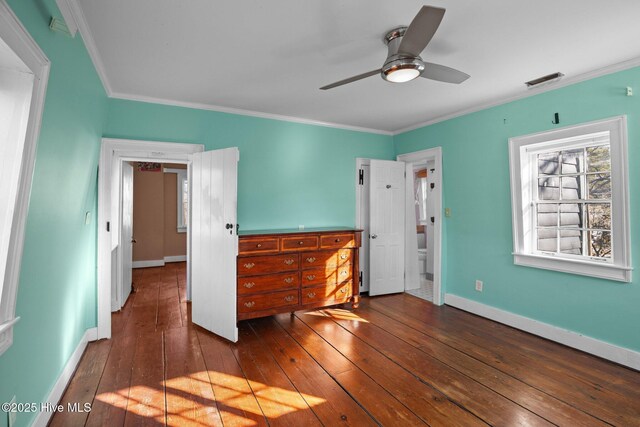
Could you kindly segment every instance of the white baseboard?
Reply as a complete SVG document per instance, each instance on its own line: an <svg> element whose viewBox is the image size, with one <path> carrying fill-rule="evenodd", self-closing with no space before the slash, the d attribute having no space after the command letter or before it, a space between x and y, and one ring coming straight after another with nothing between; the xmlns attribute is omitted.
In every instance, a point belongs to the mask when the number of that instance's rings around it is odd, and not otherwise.
<svg viewBox="0 0 640 427"><path fill-rule="evenodd" d="M156 267L160 267L165 265L165 261L163 259L161 260L151 260L137 261L133 261L132 266L134 268L139 268Z"/></svg>
<svg viewBox="0 0 640 427"><path fill-rule="evenodd" d="M86 330L78 345L68 361L53 387L44 403L48 403L50 407L58 404L66 388L74 373L88 343L88 342L97 340L97 328L94 327ZM34 427L46 427L54 412L40 411L36 417L32 425Z"/></svg>
<svg viewBox="0 0 640 427"><path fill-rule="evenodd" d="M618 346L583 335L579 333L561 328L487 305L452 294L445 294L445 304L449 305L498 322L562 344L629 367L640 371L640 352Z"/></svg>
<svg viewBox="0 0 640 427"><path fill-rule="evenodd" d="M187 259L186 255L178 255L174 256L165 256L164 258L164 262L166 263L179 262L183 262L187 261Z"/></svg>

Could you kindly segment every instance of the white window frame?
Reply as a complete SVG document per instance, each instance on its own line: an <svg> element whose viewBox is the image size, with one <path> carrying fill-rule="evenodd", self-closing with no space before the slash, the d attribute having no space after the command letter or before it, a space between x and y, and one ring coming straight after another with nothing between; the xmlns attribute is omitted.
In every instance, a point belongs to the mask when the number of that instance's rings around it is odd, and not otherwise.
<svg viewBox="0 0 640 427"><path fill-rule="evenodd" d="M631 261L627 140L627 128L626 115L617 117L509 139L513 234L514 244L514 264L631 283ZM597 260L584 257L560 256L538 252L531 237L535 228L531 208L532 195L536 166L532 160L532 154L543 150L547 151L567 149L580 136L599 133L609 131L610 139L612 199L612 261Z"/></svg>
<svg viewBox="0 0 640 427"><path fill-rule="evenodd" d="M2 282L0 301L0 355L4 353L11 345L13 341L13 327L20 318L15 313L27 215L36 153L37 142L40 130L50 66L50 61L32 38L8 5L5 0L0 0L0 37L27 66L34 75L32 95L20 165L16 177L16 190L15 205L12 218L8 225L10 232L8 239L8 250L4 275Z"/></svg>
<svg viewBox="0 0 640 427"><path fill-rule="evenodd" d="M164 173L175 173L177 178L177 219L177 233L186 233L188 225L187 217L186 219L183 214L182 204L183 196L184 182L188 182L188 178L187 169L167 168L163 168Z"/></svg>

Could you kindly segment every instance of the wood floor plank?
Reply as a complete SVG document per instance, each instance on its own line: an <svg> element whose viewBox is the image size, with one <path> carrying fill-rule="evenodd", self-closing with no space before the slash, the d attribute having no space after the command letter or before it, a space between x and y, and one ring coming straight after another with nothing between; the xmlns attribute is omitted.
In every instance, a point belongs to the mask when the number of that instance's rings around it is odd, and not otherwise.
<svg viewBox="0 0 640 427"><path fill-rule="evenodd" d="M486 425L481 419L451 400L445 395L419 379L415 375L398 365L390 362L388 358L356 337L328 318L316 312L306 313L302 312L295 315L325 340L389 391L404 396L408 396L410 404L415 407L413 404L416 400L425 407L427 414L424 418L430 425L451 426L463 426Z"/></svg>
<svg viewBox="0 0 640 427"><path fill-rule="evenodd" d="M268 426L267 421L230 347L229 343L207 331L197 328L198 337L207 370L224 426L228 427L261 426Z"/></svg>
<svg viewBox="0 0 640 427"><path fill-rule="evenodd" d="M128 403L134 357L137 337L132 335L112 339L112 347L102 376L96 394L91 411L86 422L86 426L123 426Z"/></svg>
<svg viewBox="0 0 640 427"><path fill-rule="evenodd" d="M302 397L276 362L270 355L268 350L264 348L246 322L240 322L239 327L239 340L234 349L234 353L257 399L262 411L268 419L270 425L285 426L321 426L320 422L309 406L308 399L312 405L320 401L314 401L310 396L306 398Z"/></svg>
<svg viewBox="0 0 640 427"><path fill-rule="evenodd" d="M324 425L365 426L373 426L377 425L374 421L340 386L335 380L288 335L274 323L272 318L254 320L250 322L251 327L269 350L276 361L296 388L301 394L323 400L320 404L310 405L311 409Z"/></svg>
<svg viewBox="0 0 640 427"><path fill-rule="evenodd" d="M162 332L149 331L137 339L136 343L127 409L124 426L150 426L165 425L166 412L164 382L164 345Z"/></svg>
<svg viewBox="0 0 640 427"><path fill-rule="evenodd" d="M358 315L377 327L382 329L467 376L557 425L594 426L603 426L607 424L537 389L506 374L501 371L475 359L456 349L431 338L425 334L409 327L401 321L401 317L396 313L396 320L377 311L369 309L364 303L358 310ZM332 316L336 310L327 310Z"/></svg>
<svg viewBox="0 0 640 427"><path fill-rule="evenodd" d="M541 363L539 358L524 351L515 343L507 345L502 342L498 336L485 334L473 327L473 323L476 319L467 319L463 321L451 319L447 321L443 320L445 310L440 310L437 316L429 316L429 309L421 310L417 307L425 308L421 302L411 298L402 297L396 299L370 300L370 307L390 315L403 312L415 319L414 327L439 340L457 348L475 358L496 367L502 371L571 405L597 418L614 425L640 425L640 407L638 400L610 392L585 380L575 378L575 373L547 363ZM460 311L447 306L450 311ZM520 331L515 331L519 334L526 335Z"/></svg>
<svg viewBox="0 0 640 427"><path fill-rule="evenodd" d="M78 411L69 411L69 405L79 404L79 408L84 408L85 403L92 404L110 352L112 343L107 340L102 340L91 344L87 347L69 384L59 404L64 406L64 411L58 414L62 416L54 416L49 425L54 427L61 426L77 425L81 426L85 424L87 418L90 412L82 410Z"/></svg>
<svg viewBox="0 0 640 427"><path fill-rule="evenodd" d="M383 426L396 426L401 427L408 426L427 425L426 420L431 418L431 414L421 395L405 392L395 392L392 386L389 391L375 381L354 364L297 318L286 315L279 315L274 317L281 327L309 353L326 371L330 373L351 396L371 413L374 418ZM401 386L397 386L395 391L399 390Z"/></svg>
<svg viewBox="0 0 640 427"><path fill-rule="evenodd" d="M166 424L170 426L223 426L201 351L196 331L190 327L168 329L164 332L165 352L165 372Z"/></svg>

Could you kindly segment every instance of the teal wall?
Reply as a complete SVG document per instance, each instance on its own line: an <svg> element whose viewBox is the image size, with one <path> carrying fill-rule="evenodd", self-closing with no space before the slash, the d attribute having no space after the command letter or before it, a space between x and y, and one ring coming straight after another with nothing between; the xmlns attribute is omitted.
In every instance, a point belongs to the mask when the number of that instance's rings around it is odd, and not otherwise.
<svg viewBox="0 0 640 427"><path fill-rule="evenodd" d="M628 115L632 249L634 267L640 266L640 241L635 220L640 214L640 168L635 167L640 161L640 97L625 97L625 87L640 88L640 67L583 82L394 136L395 151L399 154L440 146L443 150L443 172L444 206L452 209L452 216L444 219L446 246L446 292L470 299L640 352L640 308L640 273L635 271L633 283L627 284L513 265L508 138L624 114ZM475 279L484 280L484 291L480 293L474 290ZM561 123L556 126L551 123L555 112L560 114Z"/></svg>
<svg viewBox="0 0 640 427"><path fill-rule="evenodd" d="M0 358L0 402L8 402L14 394L19 402L40 402L44 401L86 329L96 325L96 182L99 145L107 115L107 98L80 36L75 39L49 31L48 25L52 15L60 16L53 0L9 0L9 4L51 62L51 67L31 193L16 311L21 320L14 327L14 343ZM18 425L23 426L32 422L33 414L18 414ZM85 212L91 212L92 223L85 226L84 219ZM0 427L7 424L6 414L0 411Z"/></svg>
<svg viewBox="0 0 640 427"><path fill-rule="evenodd" d="M238 165L238 219L241 229L248 230L252 229L327 226L353 226L355 218L355 157L392 159L394 155L391 136L373 134L209 111L115 99L110 99L108 124L105 133L106 137L204 144L206 150L237 146L240 152L240 161Z"/></svg>

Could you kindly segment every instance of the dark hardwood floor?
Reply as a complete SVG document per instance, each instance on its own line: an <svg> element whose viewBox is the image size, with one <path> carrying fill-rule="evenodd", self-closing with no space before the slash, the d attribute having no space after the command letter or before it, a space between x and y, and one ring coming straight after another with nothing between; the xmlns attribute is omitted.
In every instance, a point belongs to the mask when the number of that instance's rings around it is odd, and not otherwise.
<svg viewBox="0 0 640 427"><path fill-rule="evenodd" d="M450 307L439 307L407 294L364 299L356 311L338 308L239 322L240 340L233 345L192 324L185 296L185 263L133 271L136 290L122 311L112 315L113 339L90 343L60 403L92 403L90 413L57 413L49 423L54 426L133 426L146 425L197 426L336 425L527 426L550 425L575 426L640 426L640 373L563 346Z"/></svg>

